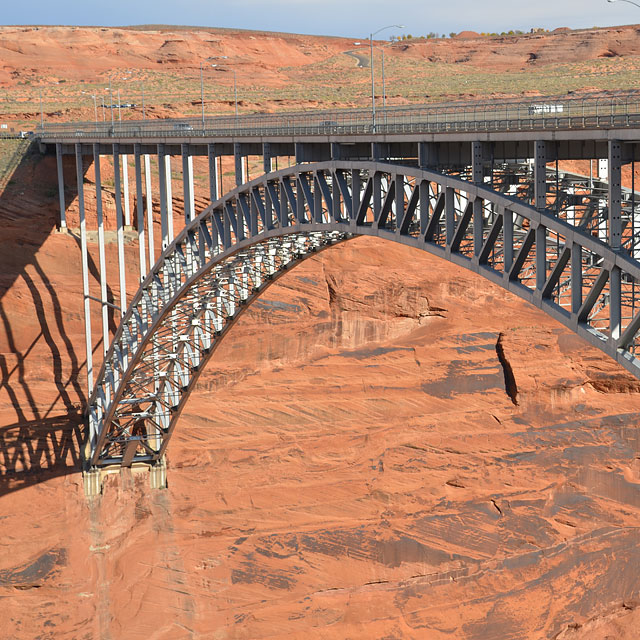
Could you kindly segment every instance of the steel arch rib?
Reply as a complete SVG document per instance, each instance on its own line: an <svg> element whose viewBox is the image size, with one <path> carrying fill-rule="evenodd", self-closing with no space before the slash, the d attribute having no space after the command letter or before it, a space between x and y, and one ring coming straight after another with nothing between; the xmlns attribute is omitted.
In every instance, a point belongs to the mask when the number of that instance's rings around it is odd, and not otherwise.
<svg viewBox="0 0 640 640"><path fill-rule="evenodd" d="M640 280L640 263L557 216L535 209L520 200L455 177L413 167L372 162L331 162L293 166L261 177L231 191L190 222L163 253L137 291L108 350L87 408L89 431L87 463L93 466L155 462L163 455L178 418L200 374L220 342L244 310L279 276L317 251L356 236L372 235L420 248L480 274L545 311L615 359L640 378L640 363L634 356L636 335L640 327L640 308L636 313L635 286Z"/></svg>

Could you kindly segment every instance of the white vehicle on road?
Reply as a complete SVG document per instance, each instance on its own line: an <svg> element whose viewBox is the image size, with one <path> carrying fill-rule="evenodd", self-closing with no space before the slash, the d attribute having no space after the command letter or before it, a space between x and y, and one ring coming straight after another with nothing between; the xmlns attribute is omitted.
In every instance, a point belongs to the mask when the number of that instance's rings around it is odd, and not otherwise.
<svg viewBox="0 0 640 640"><path fill-rule="evenodd" d="M546 103L542 104L533 104L528 107L528 111L529 115L534 115L549 114L560 113L564 112L564 105L560 104L555 104Z"/></svg>

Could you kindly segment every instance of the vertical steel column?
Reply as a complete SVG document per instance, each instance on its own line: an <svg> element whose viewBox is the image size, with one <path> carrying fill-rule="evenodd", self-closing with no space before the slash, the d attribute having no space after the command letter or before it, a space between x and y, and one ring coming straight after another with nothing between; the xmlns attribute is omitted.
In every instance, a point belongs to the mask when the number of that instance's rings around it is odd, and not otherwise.
<svg viewBox="0 0 640 640"><path fill-rule="evenodd" d="M621 201L622 197L621 188L621 176L622 156L621 143L617 140L610 140L608 144L608 195L609 221L608 239L610 247L614 250L619 250L621 246L622 223L621 222Z"/></svg>
<svg viewBox="0 0 640 640"><path fill-rule="evenodd" d="M117 143L113 145L113 159L115 186L115 194L117 233L118 262L119 268L120 304L120 311L122 317L125 313L127 307L126 298L125 267L124 252L124 235L120 175L120 165L119 146Z"/></svg>
<svg viewBox="0 0 640 640"><path fill-rule="evenodd" d="M56 143L56 157L57 167L58 189L59 196L60 218L60 230L66 230L66 208L64 192L64 179L63 164L62 143Z"/></svg>
<svg viewBox="0 0 640 640"><path fill-rule="evenodd" d="M340 144L338 143L333 142L331 143L330 144L330 152L331 160L341 160L341 151L342 149Z"/></svg>
<svg viewBox="0 0 640 640"><path fill-rule="evenodd" d="M583 275L582 268L582 246L574 242L571 246L571 306L572 315L577 315L583 303L582 294L582 279Z"/></svg>
<svg viewBox="0 0 640 640"><path fill-rule="evenodd" d="M400 232L400 226L404 218L405 206L405 180L403 174L395 174L394 178L395 186L395 221L396 231Z"/></svg>
<svg viewBox="0 0 640 640"><path fill-rule="evenodd" d="M538 140L535 142L534 155L534 207L540 210L546 208L546 164L547 160L546 143L545 141Z"/></svg>
<svg viewBox="0 0 640 640"><path fill-rule="evenodd" d="M383 159L387 159L388 155L386 151L388 147L387 145L383 145L383 143L371 142L371 157L373 161L378 161Z"/></svg>
<svg viewBox="0 0 640 640"><path fill-rule="evenodd" d="M103 213L101 179L100 152L100 144L94 144L93 146L96 198L96 206L98 229L99 259L100 285L100 295L103 339L103 354L107 352L110 343L108 319L107 285L105 243Z"/></svg>
<svg viewBox="0 0 640 640"><path fill-rule="evenodd" d="M162 245L162 250L166 249L169 243L168 212L167 176L167 166L165 160L165 150L163 144L158 144L158 151L159 182L160 196L161 231Z"/></svg>
<svg viewBox="0 0 640 640"><path fill-rule="evenodd" d="M514 221L513 212L506 208L503 212L503 241L504 263L504 268L505 276L508 278L513 265L513 237Z"/></svg>
<svg viewBox="0 0 640 640"><path fill-rule="evenodd" d="M418 164L421 169L432 168L432 169L436 168L439 163L439 153L437 143L427 142L418 142Z"/></svg>
<svg viewBox="0 0 640 640"><path fill-rule="evenodd" d="M617 341L621 335L621 269L617 266L612 266L609 277L609 285L610 303L609 307L610 317L610 340Z"/></svg>
<svg viewBox="0 0 640 640"><path fill-rule="evenodd" d="M382 208L382 175L379 171L375 171L373 174L372 204L373 224L374 228L377 228L378 222Z"/></svg>
<svg viewBox="0 0 640 640"><path fill-rule="evenodd" d="M423 237L426 232L428 227L429 217L429 182L426 180L421 180L419 184L419 194L420 228L420 232Z"/></svg>
<svg viewBox="0 0 640 640"><path fill-rule="evenodd" d="M476 196L473 199L473 225L474 247L474 255L477 256L481 254L483 243L483 200ZM471 154L472 158L472 181L476 184L481 184L483 180L483 147L481 142L477 141L473 141Z"/></svg>
<svg viewBox="0 0 640 640"><path fill-rule="evenodd" d="M535 264L536 268L536 287L537 291L541 291L544 286L546 279L546 257L546 228L540 223L535 230L536 254Z"/></svg>
<svg viewBox="0 0 640 640"><path fill-rule="evenodd" d="M141 149L141 145L135 142L134 147L135 179L136 187L136 198L137 220L138 231L139 253L140 281L143 281L147 272L146 262L145 243L144 218L144 204L142 184Z"/></svg>
<svg viewBox="0 0 640 640"><path fill-rule="evenodd" d="M149 154L145 154L144 158L145 172L145 183L146 201L148 246L149 258L149 265L150 269L154 265L155 261L154 231L153 220L153 207L151 181L151 168L150 164L151 160Z"/></svg>
<svg viewBox="0 0 640 640"><path fill-rule="evenodd" d="M193 156L190 154L188 158L189 171L190 189L190 208L192 215L192 220L195 216L195 196L194 183L193 160Z"/></svg>
<svg viewBox="0 0 640 640"><path fill-rule="evenodd" d="M190 153L189 144L182 144L181 146L183 181L184 209L185 223L187 224L194 219L195 215L193 184L193 162Z"/></svg>
<svg viewBox="0 0 640 640"><path fill-rule="evenodd" d="M606 214L608 207L608 203L601 198L597 198L597 204L598 238L607 244L608 240L608 213ZM608 182L608 175L609 163L607 158L597 160L598 179L603 182ZM592 189L594 188L593 179L590 185Z"/></svg>
<svg viewBox="0 0 640 640"><path fill-rule="evenodd" d="M214 143L210 143L207 145L208 155L209 179L209 190L211 203L215 202L220 196L219 174L217 168L217 164L216 147Z"/></svg>
<svg viewBox="0 0 640 640"><path fill-rule="evenodd" d="M87 398L91 395L93 388L92 334L91 336L91 329L88 254L83 186L84 172L82 150L82 145L77 142L75 146L77 191L80 221L81 247L82 272L83 292L83 301L85 325L85 337L87 372Z"/></svg>
<svg viewBox="0 0 640 640"><path fill-rule="evenodd" d="M428 166L428 142L418 142L418 165L420 169L426 169Z"/></svg>
<svg viewBox="0 0 640 640"><path fill-rule="evenodd" d="M267 142L262 144L263 166L263 170L265 174L271 173L272 169L271 144ZM265 214L265 218L270 222L273 218L273 205L270 193L268 188L265 188L264 192ZM251 198L251 206L255 209L255 203L253 198ZM254 230L249 230L252 235ZM281 224L281 220L278 220L279 224Z"/></svg>
<svg viewBox="0 0 640 640"><path fill-rule="evenodd" d="M271 144L267 142L268 143L263 143L262 147L263 163L263 169L265 174L272 172Z"/></svg>
<svg viewBox="0 0 640 640"><path fill-rule="evenodd" d="M241 154L241 147L240 143L234 143L234 152L235 172L235 176L236 186L240 186L244 183L242 155Z"/></svg>
<svg viewBox="0 0 640 640"><path fill-rule="evenodd" d="M445 187L445 219L446 241L446 246L449 251L450 247L455 231L455 193L454 189L450 187Z"/></svg>
<svg viewBox="0 0 640 640"><path fill-rule="evenodd" d="M360 206L363 186L362 185L362 177L358 168L351 171L351 187L352 209L352 214L353 220L357 220Z"/></svg>
<svg viewBox="0 0 640 640"><path fill-rule="evenodd" d="M171 154L166 154L164 158L165 166L167 205L167 222L169 242L173 241L174 237L174 225L172 205L173 204L172 191Z"/></svg>
<svg viewBox="0 0 640 640"><path fill-rule="evenodd" d="M124 225L131 228L130 200L129 189L128 166L128 155L126 154L121 155L122 161L122 173L123 189L124 211Z"/></svg>
<svg viewBox="0 0 640 640"><path fill-rule="evenodd" d="M471 167L472 173L472 182L475 184L480 184L483 180L483 147L481 141L473 141L472 143L471 155L472 163Z"/></svg>

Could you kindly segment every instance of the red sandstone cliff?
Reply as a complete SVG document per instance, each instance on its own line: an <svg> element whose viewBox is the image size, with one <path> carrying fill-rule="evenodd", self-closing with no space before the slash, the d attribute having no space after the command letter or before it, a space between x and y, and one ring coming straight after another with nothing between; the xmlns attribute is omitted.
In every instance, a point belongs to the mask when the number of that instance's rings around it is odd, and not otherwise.
<svg viewBox="0 0 640 640"><path fill-rule="evenodd" d="M0 200L0 636L14 638L471 638L637 638L640 505L640 446L638 382L568 331L483 279L419 252L369 239L354 240L307 261L270 288L235 327L202 378L169 448L168 490L151 492L145 475L126 471L107 480L103 496L88 504L77 469L77 427L84 385L79 245L73 236L54 234L56 200L54 162L34 155L25 160ZM135 283L135 246L129 245L129 283ZM516 386L504 382L507 363ZM116 266L111 243L108 268Z"/></svg>

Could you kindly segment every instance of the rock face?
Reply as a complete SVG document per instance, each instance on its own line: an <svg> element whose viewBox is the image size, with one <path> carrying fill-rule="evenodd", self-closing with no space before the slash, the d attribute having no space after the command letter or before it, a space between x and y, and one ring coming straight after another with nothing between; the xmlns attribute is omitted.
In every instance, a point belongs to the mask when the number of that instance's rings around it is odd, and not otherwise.
<svg viewBox="0 0 640 640"><path fill-rule="evenodd" d="M554 321L488 282L426 254L373 239L355 239L306 261L269 288L234 327L201 379L169 446L168 490L150 490L146 472L128 471L107 477L102 497L87 502L77 466L78 416L83 399L84 377L79 245L74 237L52 233L52 205L34 207L15 191L5 196L24 216L12 220L10 205L0 202L7 242L2 254L0 434L0 618L11 637L20 638L514 638L573 638L632 637L637 625L640 506L640 399L637 381ZM24 169L42 177L42 202L49 195L48 173L37 163ZM130 244L128 281L135 284L135 246ZM115 268L112 246L108 268Z"/></svg>
<svg viewBox="0 0 640 640"><path fill-rule="evenodd" d="M210 638L214 639L319 638L597 639L638 637L640 586L640 399L638 381L563 327L485 280L426 254L373 239L355 239L306 261L269 288L235 325L199 382L168 449L168 489L151 491L146 470L125 471L107 477L102 497L86 500L79 471L80 414L86 394L79 240L55 232L57 194L54 160L28 156L0 197L0 636L12 638ZM52 78L72 58L69 76L108 70L114 59L152 69L201 60L195 45L206 43L217 54L282 58L278 64L302 65L343 51L344 41L328 39L305 55L306 38L240 35L238 40L166 33L106 34L111 50L101 46L102 30L51 28L38 30L39 46L16 27L0 29L3 65L0 82L13 83L29 55L49 59ZM473 65L519 64L530 54L533 65L575 54L575 32L527 38L457 42ZM595 57L613 50L635 51L635 28L586 32L584 50ZM401 55L449 59L454 45L437 41L413 44ZM106 188L107 269L112 277L117 266L113 236L113 204ZM127 244L127 281L131 295L137 283L137 248ZM91 290L97 292L97 247L90 241ZM77 207L67 192L69 225L77 226ZM62 40L81 55L61 56ZM87 204L91 207L91 171L85 177ZM173 206L178 229L181 202L177 190ZM98 309L93 307L94 336L100 335ZM265 83L282 81L266 69ZM98 365L103 344L93 345Z"/></svg>

